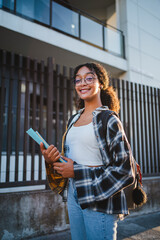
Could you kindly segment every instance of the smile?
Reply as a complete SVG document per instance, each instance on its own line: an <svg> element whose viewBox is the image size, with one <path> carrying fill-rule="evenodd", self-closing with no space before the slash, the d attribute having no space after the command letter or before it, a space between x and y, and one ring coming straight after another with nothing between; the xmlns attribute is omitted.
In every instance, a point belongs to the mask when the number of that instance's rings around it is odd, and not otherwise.
<svg viewBox="0 0 160 240"><path fill-rule="evenodd" d="M86 93L91 89L81 89L80 92L84 94L85 93Z"/></svg>

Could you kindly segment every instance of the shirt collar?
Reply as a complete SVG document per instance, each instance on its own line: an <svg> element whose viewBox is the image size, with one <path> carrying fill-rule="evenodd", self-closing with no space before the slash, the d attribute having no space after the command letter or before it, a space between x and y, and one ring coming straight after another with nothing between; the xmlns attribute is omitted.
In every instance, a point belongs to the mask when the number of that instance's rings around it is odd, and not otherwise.
<svg viewBox="0 0 160 240"><path fill-rule="evenodd" d="M92 112L93 116L97 115L99 112L109 110L108 106L102 106L97 108ZM83 108L77 111L79 112L77 113L82 114L85 108Z"/></svg>

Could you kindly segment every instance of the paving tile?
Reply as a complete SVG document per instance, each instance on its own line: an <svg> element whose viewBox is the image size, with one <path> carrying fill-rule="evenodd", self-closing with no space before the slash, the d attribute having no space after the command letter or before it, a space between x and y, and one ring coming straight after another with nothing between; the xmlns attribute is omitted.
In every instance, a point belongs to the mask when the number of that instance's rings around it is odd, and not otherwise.
<svg viewBox="0 0 160 240"><path fill-rule="evenodd" d="M128 238L122 239L125 240L160 240L160 233L159 231L151 230L147 230L149 231L142 232L138 234L132 236Z"/></svg>
<svg viewBox="0 0 160 240"><path fill-rule="evenodd" d="M159 231L160 233L160 226L153 228L152 229L152 230Z"/></svg>

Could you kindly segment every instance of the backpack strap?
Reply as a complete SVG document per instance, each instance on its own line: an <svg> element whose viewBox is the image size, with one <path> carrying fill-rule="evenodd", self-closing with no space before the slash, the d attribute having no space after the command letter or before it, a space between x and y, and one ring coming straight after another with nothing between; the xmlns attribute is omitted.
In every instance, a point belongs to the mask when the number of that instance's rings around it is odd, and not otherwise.
<svg viewBox="0 0 160 240"><path fill-rule="evenodd" d="M68 129L68 127L72 121L73 119L77 114L78 113L74 114L73 114L68 121L67 127Z"/></svg>
<svg viewBox="0 0 160 240"><path fill-rule="evenodd" d="M99 132L100 134L103 138L104 139L106 140L107 131L107 127L109 118L113 115L119 116L113 111L109 110L104 110L106 111L101 111L100 114L97 115L97 122L98 124L101 123L99 126ZM107 142L108 141L105 141L105 146L107 150L108 154L109 157L110 155L109 148Z"/></svg>
<svg viewBox="0 0 160 240"><path fill-rule="evenodd" d="M119 118L118 114L116 112L109 110L105 110L107 111L103 111L100 113L100 117L102 121L103 129L104 133L106 133L107 129L108 119L109 121L110 116L114 115L118 117Z"/></svg>

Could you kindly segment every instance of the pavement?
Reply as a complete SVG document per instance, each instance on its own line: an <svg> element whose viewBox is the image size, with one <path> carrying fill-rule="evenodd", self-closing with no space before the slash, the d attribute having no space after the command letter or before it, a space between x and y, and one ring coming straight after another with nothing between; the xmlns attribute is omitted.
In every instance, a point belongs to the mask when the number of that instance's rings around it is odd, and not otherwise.
<svg viewBox="0 0 160 240"><path fill-rule="evenodd" d="M133 216L131 215L127 217L122 221L118 221L117 236L117 240L160 240L160 212L154 212L156 213L145 214L137 216ZM65 230L67 231L57 232L48 235L36 237L37 238L30 238L30 240L71 240L70 230Z"/></svg>

